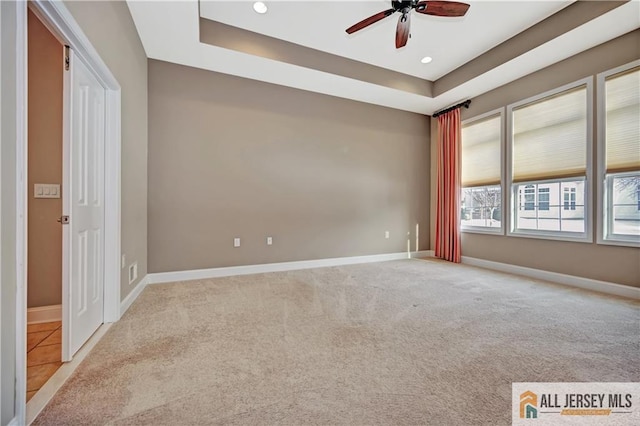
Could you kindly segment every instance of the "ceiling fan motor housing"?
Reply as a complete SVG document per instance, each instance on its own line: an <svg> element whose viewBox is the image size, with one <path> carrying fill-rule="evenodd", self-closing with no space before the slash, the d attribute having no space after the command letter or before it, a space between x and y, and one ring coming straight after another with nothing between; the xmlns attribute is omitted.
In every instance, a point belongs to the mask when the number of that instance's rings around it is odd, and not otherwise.
<svg viewBox="0 0 640 426"><path fill-rule="evenodd" d="M392 0L391 2L394 10L399 11L406 9L415 8L419 0Z"/></svg>

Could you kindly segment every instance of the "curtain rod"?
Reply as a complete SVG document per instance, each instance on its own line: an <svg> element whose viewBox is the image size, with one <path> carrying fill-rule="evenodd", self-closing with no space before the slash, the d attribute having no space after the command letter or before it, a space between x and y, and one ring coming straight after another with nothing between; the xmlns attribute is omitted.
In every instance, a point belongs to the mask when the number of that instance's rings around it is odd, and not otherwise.
<svg viewBox="0 0 640 426"><path fill-rule="evenodd" d="M468 109L471 102L471 100L469 99L465 101L450 107L444 109L432 114L432 117L438 117L438 116L456 109L464 107Z"/></svg>

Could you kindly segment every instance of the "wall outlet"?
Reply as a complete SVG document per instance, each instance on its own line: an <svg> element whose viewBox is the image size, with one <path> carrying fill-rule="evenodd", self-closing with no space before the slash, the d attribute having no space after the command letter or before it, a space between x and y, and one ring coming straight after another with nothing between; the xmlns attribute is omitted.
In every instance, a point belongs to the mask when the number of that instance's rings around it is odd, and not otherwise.
<svg viewBox="0 0 640 426"><path fill-rule="evenodd" d="M390 238L390 234L389 231L385 231L385 239L389 239Z"/></svg>
<svg viewBox="0 0 640 426"><path fill-rule="evenodd" d="M234 247L240 247L240 238L234 238Z"/></svg>
<svg viewBox="0 0 640 426"><path fill-rule="evenodd" d="M124 269L126 266L126 255L124 254L122 254L121 259L121 269Z"/></svg>
<svg viewBox="0 0 640 426"><path fill-rule="evenodd" d="M266 239L266 243L267 245L271 245L273 244L273 240L272 237L267 237Z"/></svg>
<svg viewBox="0 0 640 426"><path fill-rule="evenodd" d="M135 262L129 266L129 284L131 284L137 279L138 275L138 271L137 262Z"/></svg>

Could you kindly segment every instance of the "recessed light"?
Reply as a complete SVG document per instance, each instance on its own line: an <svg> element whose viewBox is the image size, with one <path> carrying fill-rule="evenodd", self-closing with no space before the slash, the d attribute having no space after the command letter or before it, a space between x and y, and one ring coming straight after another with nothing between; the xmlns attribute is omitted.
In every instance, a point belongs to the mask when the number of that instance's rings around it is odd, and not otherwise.
<svg viewBox="0 0 640 426"><path fill-rule="evenodd" d="M253 8L257 13L262 14L266 13L268 9L267 8L266 4L260 1L253 3Z"/></svg>
<svg viewBox="0 0 640 426"><path fill-rule="evenodd" d="M426 64L430 63L432 60L432 58L428 56L421 58L421 63Z"/></svg>

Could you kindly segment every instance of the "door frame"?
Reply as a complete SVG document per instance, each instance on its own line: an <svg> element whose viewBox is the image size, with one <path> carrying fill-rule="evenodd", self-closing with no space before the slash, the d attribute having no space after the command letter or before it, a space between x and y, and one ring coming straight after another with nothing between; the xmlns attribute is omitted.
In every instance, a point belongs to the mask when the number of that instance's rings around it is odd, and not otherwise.
<svg viewBox="0 0 640 426"><path fill-rule="evenodd" d="M120 263L121 249L121 88L118 82L64 4L56 0L32 0L28 6L27 0L19 0L17 4L17 15L18 31L16 42L17 95L16 104L17 123L16 182L17 187L16 204L17 224L16 247L17 287L16 298L16 418L19 424L24 424L26 412L26 357L27 219L28 182L27 155L28 144L27 133L27 63L28 59L27 40L27 7L31 9L60 41L74 50L75 55L81 58L106 90L105 144L105 181L104 196L105 209L104 294L104 323L119 321L121 313L120 289L121 273ZM67 284L63 283L63 307L66 302L64 289Z"/></svg>

